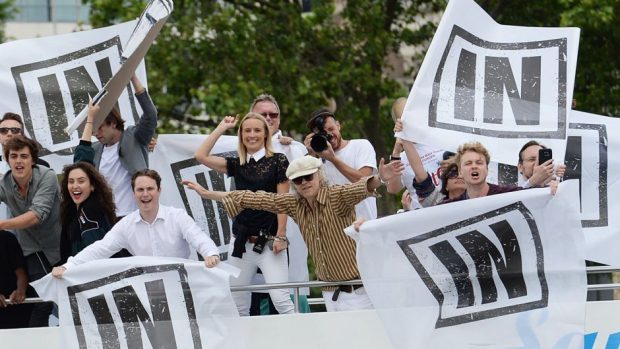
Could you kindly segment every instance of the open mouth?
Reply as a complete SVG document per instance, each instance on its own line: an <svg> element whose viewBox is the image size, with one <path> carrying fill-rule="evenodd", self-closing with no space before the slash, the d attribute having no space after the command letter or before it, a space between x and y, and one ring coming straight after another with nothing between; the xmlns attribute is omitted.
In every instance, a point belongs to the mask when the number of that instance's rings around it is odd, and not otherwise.
<svg viewBox="0 0 620 349"><path fill-rule="evenodd" d="M147 204L151 202L152 200L152 198L148 199L141 199L141 201L143 204Z"/></svg>
<svg viewBox="0 0 620 349"><path fill-rule="evenodd" d="M82 192L80 191L74 191L71 193L74 200L74 201L78 201L81 197L82 196Z"/></svg>
<svg viewBox="0 0 620 349"><path fill-rule="evenodd" d="M474 179L478 179L480 175L478 171L472 171L471 173L471 177Z"/></svg>

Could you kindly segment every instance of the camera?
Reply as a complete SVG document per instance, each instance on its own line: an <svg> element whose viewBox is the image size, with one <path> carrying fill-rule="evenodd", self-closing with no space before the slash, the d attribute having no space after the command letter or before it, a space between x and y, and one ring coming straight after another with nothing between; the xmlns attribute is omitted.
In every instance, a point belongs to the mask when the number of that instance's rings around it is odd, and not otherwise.
<svg viewBox="0 0 620 349"><path fill-rule="evenodd" d="M323 109L314 113L309 122L308 123L309 128L315 134L311 139L310 145L313 150L318 153L323 151L327 149L328 145L327 143L331 141L333 136L325 131L325 122L327 117L334 117L332 113L327 110Z"/></svg>
<svg viewBox="0 0 620 349"><path fill-rule="evenodd" d="M265 246L267 243L269 239L269 234L263 229L261 229L258 236L257 237L256 243L254 244L253 251L259 254L261 254L264 250Z"/></svg>

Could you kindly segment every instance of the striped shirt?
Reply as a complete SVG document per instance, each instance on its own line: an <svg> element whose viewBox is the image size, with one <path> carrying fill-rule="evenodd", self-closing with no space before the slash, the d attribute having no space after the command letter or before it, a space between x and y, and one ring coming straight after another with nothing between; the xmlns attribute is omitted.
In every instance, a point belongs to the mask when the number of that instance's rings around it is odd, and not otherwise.
<svg viewBox="0 0 620 349"><path fill-rule="evenodd" d="M346 235L343 230L355 221L355 205L372 194L367 191L367 182L371 177L366 177L356 183L344 185L336 185L320 189L313 210L305 199L289 193L283 194L268 193L263 191L252 192L248 191L232 191L223 200L226 211L232 218L246 208L259 209L276 213L287 213L299 226L303 237L315 264L315 271L319 280L326 281L343 281L356 279L360 277L356 262L356 245L353 239ZM323 290L333 290L337 287L327 287Z"/></svg>

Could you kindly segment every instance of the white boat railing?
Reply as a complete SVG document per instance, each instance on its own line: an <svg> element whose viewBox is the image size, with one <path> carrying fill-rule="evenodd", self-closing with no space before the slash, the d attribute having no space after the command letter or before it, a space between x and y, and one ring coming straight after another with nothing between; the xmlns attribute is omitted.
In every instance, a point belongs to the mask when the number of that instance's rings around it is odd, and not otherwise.
<svg viewBox="0 0 620 349"><path fill-rule="evenodd" d="M299 295L300 297L299 288L315 288L344 285L361 285L363 280L357 279L356 280L328 282L326 281L316 281L298 282L276 283L255 285L235 286L230 286L231 292L246 291L267 291L265 290L288 288L293 289L293 300L295 307L295 311L299 313ZM606 266L594 266L585 268L588 275L601 274L607 274L616 272L620 273L620 267ZM613 290L620 289L620 282L606 284L589 284L587 287L588 291L594 291ZM324 304L323 298L308 298L308 304L313 305ZM35 297L25 299L23 303L37 303L44 302L41 298ZM7 299L7 303L11 304L10 300Z"/></svg>

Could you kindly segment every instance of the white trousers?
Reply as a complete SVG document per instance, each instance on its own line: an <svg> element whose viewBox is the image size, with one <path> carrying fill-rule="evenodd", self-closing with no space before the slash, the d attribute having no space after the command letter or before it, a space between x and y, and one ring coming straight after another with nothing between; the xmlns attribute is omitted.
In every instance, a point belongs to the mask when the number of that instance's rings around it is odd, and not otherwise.
<svg viewBox="0 0 620 349"><path fill-rule="evenodd" d="M338 311L361 310L366 309L375 309L363 286L359 288L354 290L350 293L341 291L336 301L331 300L335 291L322 291L325 304L327 312Z"/></svg>
<svg viewBox="0 0 620 349"><path fill-rule="evenodd" d="M246 251L241 258L236 257L232 257L232 251L234 247L234 241L231 239L228 262L241 270L239 277L231 279L231 286L251 285L253 276L257 273L257 268L260 268L265 279L265 283L283 283L288 282L288 260L286 251L282 251L276 255L266 246L263 253L259 254L253 251L254 244L248 242L245 246ZM289 294L289 289L271 289L269 294L276 309L280 314L287 314L294 313L294 306ZM232 295L240 315L248 317L251 304L251 292L243 291L241 292L233 292Z"/></svg>

